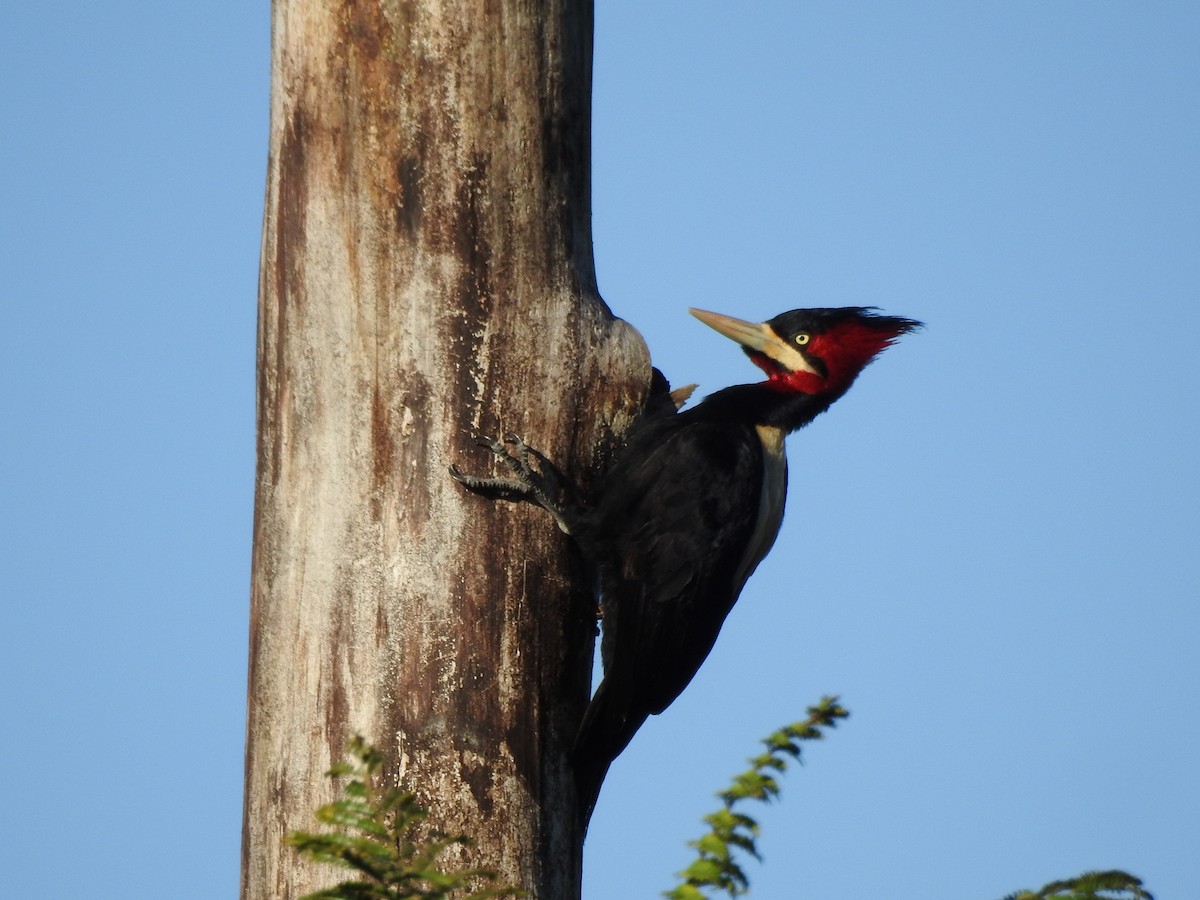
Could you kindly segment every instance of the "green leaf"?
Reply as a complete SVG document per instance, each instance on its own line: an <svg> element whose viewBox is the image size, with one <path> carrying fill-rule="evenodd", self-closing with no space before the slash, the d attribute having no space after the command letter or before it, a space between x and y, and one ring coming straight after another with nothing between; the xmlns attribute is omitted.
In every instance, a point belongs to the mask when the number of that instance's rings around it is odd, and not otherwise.
<svg viewBox="0 0 1200 900"><path fill-rule="evenodd" d="M682 881L663 895L674 900L695 900L706 896L700 888L711 888L735 897L748 892L748 879L734 857L735 850L759 859L756 840L760 832L757 820L733 808L747 800L770 801L780 794L780 785L776 776L787 769L787 756L798 760L800 756L800 741L822 739L822 728L832 728L838 720L848 716L848 712L838 705L835 697L825 697L817 706L809 708L809 719L779 729L763 741L768 751L749 758L750 768L734 777L728 787L717 794L723 806L703 818L710 831L687 844L697 851L697 858L677 876Z"/></svg>
<svg viewBox="0 0 1200 900"><path fill-rule="evenodd" d="M468 837L417 833L417 828L427 817L427 813L417 802L414 794L394 788L381 789L373 777L385 764L381 754L357 734L350 742L348 751L359 763L337 762L328 773L333 779L351 779L341 786L341 798L316 810L315 819L333 830L319 833L294 832L285 840L302 855L316 862L331 863L354 870L360 878L307 895L303 900L441 900L452 896L473 900L520 896L522 892L515 887L494 885L495 873L482 869L449 869L441 866L440 857L449 847L470 845Z"/></svg>
<svg viewBox="0 0 1200 900"><path fill-rule="evenodd" d="M1051 882L1038 891L1019 891L1007 896L1004 900L1154 900L1149 891L1145 890L1141 880L1121 870L1090 871L1074 878Z"/></svg>

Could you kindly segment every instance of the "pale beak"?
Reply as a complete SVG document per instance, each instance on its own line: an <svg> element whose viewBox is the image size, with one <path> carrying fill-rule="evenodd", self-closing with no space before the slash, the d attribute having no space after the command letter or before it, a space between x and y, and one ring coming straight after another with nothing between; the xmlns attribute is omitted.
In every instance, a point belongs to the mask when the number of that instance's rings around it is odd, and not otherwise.
<svg viewBox="0 0 1200 900"><path fill-rule="evenodd" d="M721 314L690 307L689 313L721 334L737 342L747 348L760 353L766 352L768 342L778 343L778 338L767 325L749 322Z"/></svg>
<svg viewBox="0 0 1200 900"><path fill-rule="evenodd" d="M723 335L737 342L749 353L760 355L770 359L787 372L806 372L812 374L820 374L797 348L780 338L768 323L753 323L716 313L692 308L688 312Z"/></svg>

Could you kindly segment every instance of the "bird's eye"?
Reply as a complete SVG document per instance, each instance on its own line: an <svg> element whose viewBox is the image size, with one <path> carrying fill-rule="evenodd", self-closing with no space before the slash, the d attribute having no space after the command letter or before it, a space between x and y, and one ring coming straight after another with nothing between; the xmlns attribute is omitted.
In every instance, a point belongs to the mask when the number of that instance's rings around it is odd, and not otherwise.
<svg viewBox="0 0 1200 900"><path fill-rule="evenodd" d="M794 336L794 342L799 346L804 346L809 343L811 336L805 332L801 332Z"/></svg>

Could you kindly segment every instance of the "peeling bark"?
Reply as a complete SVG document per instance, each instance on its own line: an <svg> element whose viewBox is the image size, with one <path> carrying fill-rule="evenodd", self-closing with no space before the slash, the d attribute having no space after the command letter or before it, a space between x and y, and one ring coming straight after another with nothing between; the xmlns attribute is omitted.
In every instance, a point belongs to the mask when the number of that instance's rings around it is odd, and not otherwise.
<svg viewBox="0 0 1200 900"><path fill-rule="evenodd" d="M326 772L354 732L363 733L394 762L390 776L419 793L436 827L477 839L470 863L490 867L537 898L578 897L581 847L567 753L587 698L594 627L591 602L565 540L546 515L522 506L488 503L461 490L446 474L450 463L488 464L473 436L516 430L585 482L605 444L625 429L649 386L649 359L637 332L612 317L596 291L590 235L589 136L592 11L590 0L275 0L273 11L271 136L259 299L258 467L255 510L242 898L294 898L336 878L299 860L282 842L288 832L312 827L312 810L332 798Z"/></svg>

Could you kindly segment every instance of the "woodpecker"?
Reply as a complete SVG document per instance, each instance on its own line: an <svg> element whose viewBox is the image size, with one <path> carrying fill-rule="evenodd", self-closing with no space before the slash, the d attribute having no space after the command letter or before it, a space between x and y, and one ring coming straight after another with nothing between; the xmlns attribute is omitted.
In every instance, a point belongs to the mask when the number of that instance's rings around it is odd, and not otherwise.
<svg viewBox="0 0 1200 900"><path fill-rule="evenodd" d="M512 474L511 478L474 478L452 468L452 474L469 489L494 498L530 501L547 509L578 544L595 577L602 626L601 655L605 675L586 709L572 755L583 821L586 826L607 770L649 715L661 713L680 695L703 663L748 578L773 545L783 517L788 475L783 439L826 410L847 391L863 368L899 337L922 326L915 320L878 314L872 307L796 309L759 324L693 308L690 314L737 343L766 376L766 381L729 387L712 394L696 406L676 412L675 403L654 403L635 425L600 477L589 503L580 503L569 481L543 455L512 434L505 441L483 440Z"/></svg>

